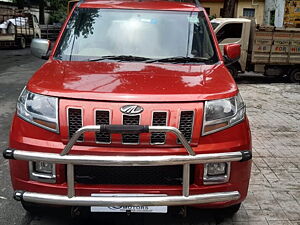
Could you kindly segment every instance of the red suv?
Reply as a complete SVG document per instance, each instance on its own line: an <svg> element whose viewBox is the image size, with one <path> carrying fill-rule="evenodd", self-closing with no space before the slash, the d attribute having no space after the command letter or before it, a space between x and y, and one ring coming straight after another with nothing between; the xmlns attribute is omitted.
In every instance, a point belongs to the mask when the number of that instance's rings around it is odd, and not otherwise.
<svg viewBox="0 0 300 225"><path fill-rule="evenodd" d="M49 54L49 41L36 38L31 44L33 55L49 59L32 77L20 95L11 129L9 148L3 152L5 158L10 159L10 168L15 200L21 201L25 209L32 210L38 205L91 206L92 212L167 212L167 206L190 206L204 208L225 208L231 212L236 212L247 194L251 167L251 136L245 106L237 87L226 66L239 58L239 45L226 45L222 57L214 33L204 9L197 4L162 1L98 1L87 0L77 3L67 20L53 50Z"/></svg>

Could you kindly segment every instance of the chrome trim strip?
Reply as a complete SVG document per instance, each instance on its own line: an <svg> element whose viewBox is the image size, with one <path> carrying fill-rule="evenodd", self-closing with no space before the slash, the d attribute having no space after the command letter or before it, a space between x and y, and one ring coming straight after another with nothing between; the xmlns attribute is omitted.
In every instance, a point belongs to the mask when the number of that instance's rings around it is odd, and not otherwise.
<svg viewBox="0 0 300 225"><path fill-rule="evenodd" d="M90 165L113 166L142 166L173 165L194 164L198 164L214 162L227 162L238 161L242 160L242 154L240 151L236 152L219 153L205 154L198 154L194 156L190 155L174 155L152 156L107 156L85 155L65 155L61 156L60 154L35 152L30 151L14 150L14 159L18 160L37 161L45 161L53 163L62 164L86 165Z"/></svg>
<svg viewBox="0 0 300 225"><path fill-rule="evenodd" d="M67 164L67 176L68 192L68 198L71 198L75 196L75 190L74 173L74 165L72 164Z"/></svg>
<svg viewBox="0 0 300 225"><path fill-rule="evenodd" d="M220 192L204 194L195 195L191 195L187 197L183 196L152 196L134 197L130 196L124 197L115 197L103 196L99 197L87 196L77 196L70 198L66 196L61 195L45 194L29 192L24 192L22 195L22 200L28 202L38 203L45 204L62 205L75 206L167 206L198 204L217 202L224 202L236 200L240 199L240 193L237 191L232 191L230 192ZM16 196L19 192L15 192Z"/></svg>
<svg viewBox="0 0 300 225"><path fill-rule="evenodd" d="M182 195L186 197L190 196L189 195L189 191L190 179L190 164L184 164L183 167L183 185L182 183L183 188Z"/></svg>

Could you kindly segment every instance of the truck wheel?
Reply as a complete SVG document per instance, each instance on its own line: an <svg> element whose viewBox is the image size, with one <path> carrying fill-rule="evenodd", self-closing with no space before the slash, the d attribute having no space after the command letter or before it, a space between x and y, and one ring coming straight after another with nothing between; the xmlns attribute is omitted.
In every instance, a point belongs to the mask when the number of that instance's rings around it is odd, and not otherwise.
<svg viewBox="0 0 300 225"><path fill-rule="evenodd" d="M25 49L26 47L26 41L25 37L22 36L19 41L19 45L21 49Z"/></svg>
<svg viewBox="0 0 300 225"><path fill-rule="evenodd" d="M234 66L228 66L227 68L231 74L233 78L237 78L238 76L238 71L236 67Z"/></svg>
<svg viewBox="0 0 300 225"><path fill-rule="evenodd" d="M10 21L7 27L7 34L15 34L15 25L11 22Z"/></svg>
<svg viewBox="0 0 300 225"><path fill-rule="evenodd" d="M293 70L292 70L289 75L290 82L291 81L295 83L300 83L300 69L298 68Z"/></svg>

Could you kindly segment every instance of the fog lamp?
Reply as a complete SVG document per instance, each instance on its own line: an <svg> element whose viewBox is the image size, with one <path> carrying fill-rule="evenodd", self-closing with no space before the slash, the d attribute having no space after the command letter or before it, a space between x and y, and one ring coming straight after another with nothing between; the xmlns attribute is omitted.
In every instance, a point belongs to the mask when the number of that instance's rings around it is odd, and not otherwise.
<svg viewBox="0 0 300 225"><path fill-rule="evenodd" d="M48 183L55 183L56 181L56 175L55 164L43 161L38 161L36 162L29 162L29 169L30 179L36 181Z"/></svg>
<svg viewBox="0 0 300 225"><path fill-rule="evenodd" d="M226 172L227 164L223 162L221 163L208 163L207 166L207 175L210 176L224 175Z"/></svg>
<svg viewBox="0 0 300 225"><path fill-rule="evenodd" d="M51 163L46 162L42 161L38 161L40 162L34 162L34 170L37 172L41 173L52 174L53 168L53 164Z"/></svg>
<svg viewBox="0 0 300 225"><path fill-rule="evenodd" d="M229 181L230 171L230 162L221 162L217 163L208 163L204 165L204 170L203 183L207 185L214 184L218 184L225 183Z"/></svg>

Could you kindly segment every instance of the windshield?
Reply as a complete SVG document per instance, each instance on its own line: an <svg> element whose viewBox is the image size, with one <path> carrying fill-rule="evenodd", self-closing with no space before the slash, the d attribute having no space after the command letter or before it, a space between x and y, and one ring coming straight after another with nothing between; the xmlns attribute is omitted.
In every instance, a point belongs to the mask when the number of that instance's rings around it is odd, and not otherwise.
<svg viewBox="0 0 300 225"><path fill-rule="evenodd" d="M137 57L148 59L164 59L170 57L183 57L194 58L198 57L202 59L211 60L208 62L213 63L218 61L214 45L203 12L154 11L146 10L126 10L104 9L77 8L70 19L54 55L55 59L67 61L95 61L99 58L103 57L107 60L113 60L113 56L119 56L118 60L125 59L124 56L130 56L131 62Z"/></svg>

